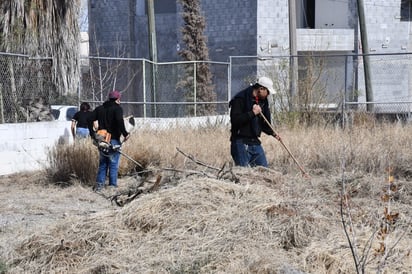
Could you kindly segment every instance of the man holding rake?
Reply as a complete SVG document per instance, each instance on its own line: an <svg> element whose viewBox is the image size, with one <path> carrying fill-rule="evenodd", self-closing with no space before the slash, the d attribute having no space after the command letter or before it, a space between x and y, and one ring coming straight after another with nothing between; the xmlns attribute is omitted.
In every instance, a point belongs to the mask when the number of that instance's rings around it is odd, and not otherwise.
<svg viewBox="0 0 412 274"><path fill-rule="evenodd" d="M262 131L267 134L273 136L280 141L281 139L274 131L270 124L270 116L268 96L275 94L272 80L267 77L260 77L255 84L241 91L233 97L229 104L230 110L231 134L230 140L231 142L231 154L236 166L251 166L249 167L262 166L267 167L268 165L264 150L259 139Z"/></svg>

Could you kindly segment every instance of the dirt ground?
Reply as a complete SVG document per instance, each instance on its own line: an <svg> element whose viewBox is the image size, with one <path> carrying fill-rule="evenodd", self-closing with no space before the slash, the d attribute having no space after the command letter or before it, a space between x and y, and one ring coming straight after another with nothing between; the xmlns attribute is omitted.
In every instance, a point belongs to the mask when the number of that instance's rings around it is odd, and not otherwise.
<svg viewBox="0 0 412 274"><path fill-rule="evenodd" d="M0 253L2 253L7 249L13 248L22 239L38 231L46 230L49 225L73 216L82 216L92 214L104 210L117 207L110 202L110 201L99 195L93 192L91 188L85 187L79 184L64 188L51 185L47 185L43 182L42 173L29 173L25 174L18 174L0 177Z"/></svg>

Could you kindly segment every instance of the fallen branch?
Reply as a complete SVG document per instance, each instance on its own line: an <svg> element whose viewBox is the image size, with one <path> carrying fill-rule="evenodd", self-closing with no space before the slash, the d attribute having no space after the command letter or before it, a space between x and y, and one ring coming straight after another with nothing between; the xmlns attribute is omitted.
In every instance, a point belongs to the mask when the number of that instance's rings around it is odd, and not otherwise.
<svg viewBox="0 0 412 274"><path fill-rule="evenodd" d="M234 181L235 183L239 183L240 179L235 175L231 167L230 166L228 170L225 170L226 164L225 162L221 168L214 167L197 159L192 155L190 155L184 152L178 148L176 146L176 150L183 155L197 164L208 168L219 172L217 174L214 178L221 179L227 174L230 173L231 177L230 180ZM202 172L205 176L212 177L212 176Z"/></svg>
<svg viewBox="0 0 412 274"><path fill-rule="evenodd" d="M196 158L192 155L189 155L185 153L178 148L176 146L176 150L180 153L184 155L186 157L194 162L199 165L204 166L208 168L212 169L216 171L220 171L220 169L213 166L211 166L199 160L195 159Z"/></svg>
<svg viewBox="0 0 412 274"><path fill-rule="evenodd" d="M139 188L144 182L143 180L139 185L137 190L133 193L130 190L126 193L121 193L108 197L112 203L114 202L118 206L122 207L126 204L131 202L132 201L140 195L145 193L149 193L155 191L159 189L162 177L161 175L157 175L156 181L155 181L153 185L145 189L141 189Z"/></svg>

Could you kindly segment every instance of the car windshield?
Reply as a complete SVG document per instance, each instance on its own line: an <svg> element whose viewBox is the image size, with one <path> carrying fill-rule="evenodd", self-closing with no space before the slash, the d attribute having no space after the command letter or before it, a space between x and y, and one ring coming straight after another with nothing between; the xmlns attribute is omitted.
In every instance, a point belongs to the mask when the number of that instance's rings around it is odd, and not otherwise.
<svg viewBox="0 0 412 274"><path fill-rule="evenodd" d="M77 112L77 108L73 108L75 107L72 108L68 108L66 114L66 118L69 122L73 117L76 112Z"/></svg>

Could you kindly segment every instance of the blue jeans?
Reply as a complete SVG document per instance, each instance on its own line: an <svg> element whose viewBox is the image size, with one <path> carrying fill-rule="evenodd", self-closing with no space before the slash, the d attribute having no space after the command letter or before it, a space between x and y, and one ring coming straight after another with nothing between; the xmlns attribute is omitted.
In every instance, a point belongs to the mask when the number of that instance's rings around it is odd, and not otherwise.
<svg viewBox="0 0 412 274"><path fill-rule="evenodd" d="M87 138L89 135L89 129L87 128L76 128L76 139L80 139Z"/></svg>
<svg viewBox="0 0 412 274"><path fill-rule="evenodd" d="M96 181L98 189L104 187L106 178L107 172L109 173L109 186L113 186L117 187L117 182L119 163L120 155L120 151L112 151L108 153L104 153L101 151L99 151L99 164L97 176ZM120 145L120 141L112 139L110 143L114 146Z"/></svg>
<svg viewBox="0 0 412 274"><path fill-rule="evenodd" d="M231 155L235 163L235 165L240 166L249 167L262 166L267 167L268 165L267 161L263 147L259 144L245 144L242 139L238 139L231 142Z"/></svg>

